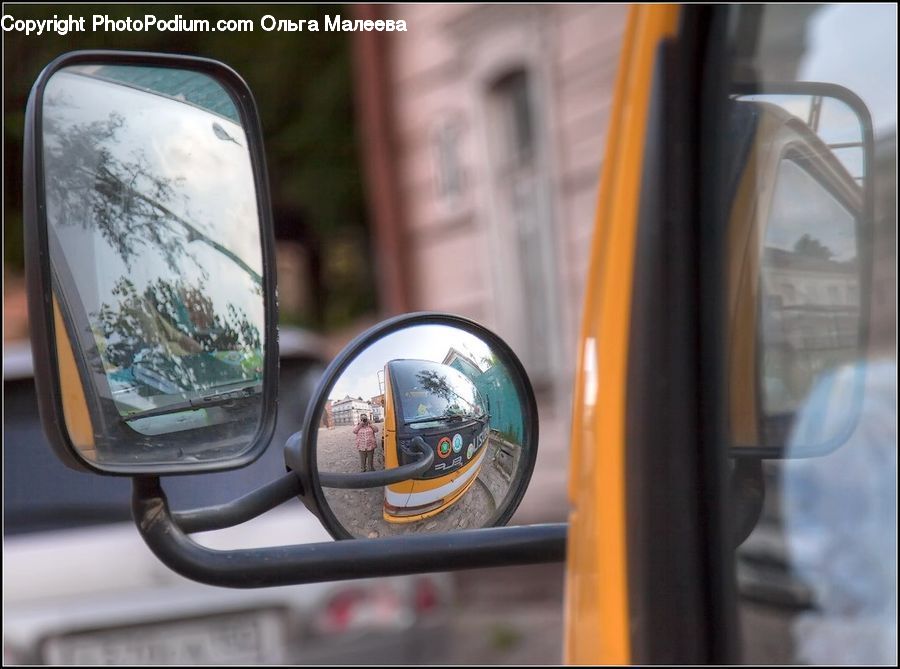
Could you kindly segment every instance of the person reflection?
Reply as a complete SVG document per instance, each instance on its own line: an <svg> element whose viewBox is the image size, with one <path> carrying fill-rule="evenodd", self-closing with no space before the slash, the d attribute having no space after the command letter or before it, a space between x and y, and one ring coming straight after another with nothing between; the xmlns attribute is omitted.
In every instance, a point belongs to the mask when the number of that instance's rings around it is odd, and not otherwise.
<svg viewBox="0 0 900 669"><path fill-rule="evenodd" d="M811 587L814 594L813 608L797 615L792 628L798 659L813 664L897 665L897 516L896 359L856 363L821 375L800 411L790 437L784 465L782 509L790 560L798 577ZM860 407L852 433L836 450L823 456L791 459L800 449L832 439L848 416L847 407ZM864 374L861 406L850 395L860 392L856 374Z"/></svg>
<svg viewBox="0 0 900 669"><path fill-rule="evenodd" d="M376 434L379 429L370 423L367 414L361 414L359 423L354 427L353 432L356 436L356 447L360 456L360 464L362 472L375 471L374 464L374 455L376 443Z"/></svg>

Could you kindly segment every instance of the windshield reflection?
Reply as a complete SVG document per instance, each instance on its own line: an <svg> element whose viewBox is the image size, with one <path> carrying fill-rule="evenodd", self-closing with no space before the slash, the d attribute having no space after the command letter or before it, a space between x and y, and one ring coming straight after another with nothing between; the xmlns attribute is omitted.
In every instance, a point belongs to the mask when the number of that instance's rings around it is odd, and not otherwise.
<svg viewBox="0 0 900 669"><path fill-rule="evenodd" d="M481 418L485 413L483 402L474 384L464 375L455 369L446 365L422 360L394 360L390 365L401 393L401 400L404 422L409 425L419 426L454 417L472 417Z"/></svg>

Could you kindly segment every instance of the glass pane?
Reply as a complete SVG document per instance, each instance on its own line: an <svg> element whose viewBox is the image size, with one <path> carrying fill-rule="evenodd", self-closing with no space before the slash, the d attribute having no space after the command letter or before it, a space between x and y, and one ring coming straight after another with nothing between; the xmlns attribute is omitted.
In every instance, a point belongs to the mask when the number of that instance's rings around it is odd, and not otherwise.
<svg viewBox="0 0 900 669"><path fill-rule="evenodd" d="M736 561L744 661L751 664L897 664L897 575L896 296L896 275L896 6L878 5L756 5L735 7L733 90L759 90L760 95L735 95L735 105L753 103L737 115L728 157L736 169L728 227L730 413L733 454L758 470L765 503L737 548ZM845 91L863 102L861 110L833 91ZM741 498L731 510L738 524L745 520ZM791 94L795 82L822 82L833 89L808 85ZM870 116L873 142L865 139L863 118ZM754 459L748 445L765 454ZM778 450L758 450L777 442ZM829 440L828 448L809 447Z"/></svg>
<svg viewBox="0 0 900 669"><path fill-rule="evenodd" d="M71 435L86 456L110 464L139 461L176 461L228 445L216 458L230 457L247 446L258 425L263 377L264 312L261 243L254 175L246 137L229 93L215 80L200 73L168 68L94 65L65 68L51 77L44 91L42 136L49 244L58 314L73 339L70 344L82 380L95 386L84 388L88 404L97 396L88 433L72 428L72 411L65 412ZM222 426L207 443L196 431L213 426ZM181 432L185 443L147 439Z"/></svg>
<svg viewBox="0 0 900 669"><path fill-rule="evenodd" d="M858 351L859 287L856 242L857 218L819 181L794 160L786 159L779 165L763 246L761 268L763 411L768 415L796 411L806 398L818 374L824 369L852 361Z"/></svg>

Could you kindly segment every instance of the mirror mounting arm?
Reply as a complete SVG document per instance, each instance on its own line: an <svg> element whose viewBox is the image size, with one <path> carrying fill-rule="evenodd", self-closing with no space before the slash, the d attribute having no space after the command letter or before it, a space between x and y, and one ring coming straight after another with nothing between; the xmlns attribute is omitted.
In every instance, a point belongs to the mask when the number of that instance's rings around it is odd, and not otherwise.
<svg viewBox="0 0 900 669"><path fill-rule="evenodd" d="M291 472L241 497L223 504L184 511L172 511L172 519L179 529L186 534L223 529L243 523L261 515L287 501L303 494L302 484L297 476Z"/></svg>
<svg viewBox="0 0 900 669"><path fill-rule="evenodd" d="M213 550L195 543L176 525L158 477L134 477L133 482L132 512L139 531L147 544L157 557L172 570L192 580L221 587L252 588L451 570L556 562L565 560L567 524L563 523L513 527L497 527L442 534L390 537L372 541L357 540L274 547L231 550Z"/></svg>
<svg viewBox="0 0 900 669"><path fill-rule="evenodd" d="M319 472L319 479L321 486L326 488L357 489L379 487L401 482L417 477L429 470L434 465L434 453L427 445L421 437L416 437L413 441L421 456L417 461L406 465L380 471L348 474L333 472Z"/></svg>

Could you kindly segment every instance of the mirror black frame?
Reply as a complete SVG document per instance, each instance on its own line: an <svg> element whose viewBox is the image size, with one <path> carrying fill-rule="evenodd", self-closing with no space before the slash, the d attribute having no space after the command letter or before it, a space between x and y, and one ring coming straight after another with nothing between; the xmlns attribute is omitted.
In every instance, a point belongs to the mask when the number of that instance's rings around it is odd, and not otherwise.
<svg viewBox="0 0 900 669"><path fill-rule="evenodd" d="M767 82L763 83L742 83L733 85L730 92L734 95L778 95L817 96L836 99L845 104L857 115L861 130L865 182L862 189L862 211L856 222L857 246L859 251L860 311L859 348L864 356L868 353L871 304L872 264L870 254L874 229L874 212L875 192L873 180L875 147L873 123L868 109L862 99L850 90L837 84L820 82ZM824 444L812 446L800 446L788 456L787 444L767 445L754 444L734 445L729 449L729 456L735 458L774 459L819 457L835 451L848 440L856 428L862 406L865 369L856 369L854 403L852 417L842 431ZM757 377L755 383L757 436L765 433L767 420L762 411L762 390L761 367L756 360ZM755 335L760 342L760 334L757 330ZM756 309L761 309L761 304L757 302ZM759 345L755 355L760 356Z"/></svg>
<svg viewBox="0 0 900 669"><path fill-rule="evenodd" d="M307 408L302 431L297 439L292 439L285 445L285 460L287 467L299 477L304 494L300 497L305 504L320 520L334 539L358 539L347 531L334 515L324 495L317 466L316 449L316 427L331 389L339 377L364 349L373 343L397 331L420 325L443 325L459 329L479 338L492 347L510 368L513 383L523 400L524 443L532 445L525 455L524 465L511 484L509 503L506 509L493 520L491 527L506 525L524 496L536 462L539 432L537 406L533 390L522 363L508 345L498 336L480 324L459 316L430 312L417 312L388 319L365 331L348 344L327 368ZM373 474L353 474L364 480Z"/></svg>
<svg viewBox="0 0 900 669"><path fill-rule="evenodd" d="M240 468L255 461L268 446L274 432L277 402L278 355L276 281L272 212L260 121L253 96L247 84L235 71L220 62L205 58L158 53L91 50L71 52L56 58L41 72L30 93L25 116L23 184L25 264L31 342L39 409L44 430L57 456L68 466L77 470L110 475L171 475L205 473ZM222 461L136 465L107 465L86 460L72 443L63 412L54 320L52 280L45 200L42 124L43 93L50 78L62 68L76 64L100 64L150 66L195 71L211 77L226 89L238 110L248 143L256 191L263 265L263 294L265 318L264 369L261 415L257 430L248 446L240 455ZM89 405L93 400L88 385L89 372L81 363L79 373ZM78 365L78 346L69 332Z"/></svg>

